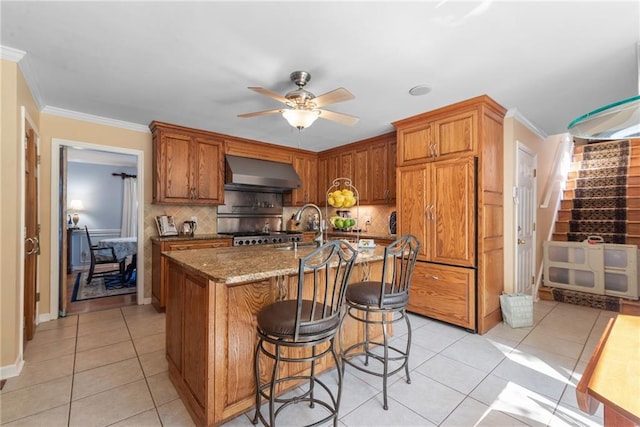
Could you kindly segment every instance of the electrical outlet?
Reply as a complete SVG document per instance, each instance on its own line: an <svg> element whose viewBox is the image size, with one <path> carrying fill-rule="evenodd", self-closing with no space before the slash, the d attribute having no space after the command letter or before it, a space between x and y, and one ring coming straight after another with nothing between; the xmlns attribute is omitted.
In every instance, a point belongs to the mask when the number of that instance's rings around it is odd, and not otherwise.
<svg viewBox="0 0 640 427"><path fill-rule="evenodd" d="M371 225L371 216L364 216L363 219L365 224L367 225Z"/></svg>
<svg viewBox="0 0 640 427"><path fill-rule="evenodd" d="M195 216L191 216L191 219L190 220L196 223L197 226L197 217Z"/></svg>

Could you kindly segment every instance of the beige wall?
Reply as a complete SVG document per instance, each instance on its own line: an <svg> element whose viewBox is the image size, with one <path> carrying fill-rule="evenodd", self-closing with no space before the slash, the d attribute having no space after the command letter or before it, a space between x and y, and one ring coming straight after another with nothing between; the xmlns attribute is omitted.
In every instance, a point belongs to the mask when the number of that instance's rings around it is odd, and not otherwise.
<svg viewBox="0 0 640 427"><path fill-rule="evenodd" d="M0 106L1 110L0 119L0 198L2 205L0 212L0 257L1 261L0 290L0 367L10 366L20 362L20 318L22 297L20 286L22 267L20 254L21 244L21 199L22 195L20 168L23 152L20 148L22 121L21 107L24 106L35 127L39 128L39 113L32 96L16 63L0 59Z"/></svg>
<svg viewBox="0 0 640 427"><path fill-rule="evenodd" d="M139 150L143 152L144 182L144 188L145 206L150 204L152 188L152 145L150 133L125 129L42 113L41 118L41 192L40 196L41 204L42 231L41 290L40 315L49 313L51 302L51 282L52 268L55 277L59 267L50 265L51 253L51 224L52 206L59 195L51 193L52 142L54 138L69 141L88 143L106 147L113 147ZM150 297L151 278L150 271L145 274L145 295ZM145 259L150 256L150 252L145 252ZM56 317L56 313L50 313L51 317Z"/></svg>
<svg viewBox="0 0 640 427"><path fill-rule="evenodd" d="M540 208L548 186L553 184L551 175L553 171L556 153L565 135L563 134L544 137L525 124L515 116L508 114L503 125L505 130L504 139L505 146L504 153L504 192L505 196L504 203L505 257L505 292L514 292L516 279L515 275L516 249L515 215L516 209L512 197L512 190L516 183L516 168L518 143L522 144L535 154L537 158L537 178L536 182L537 200L536 237L536 257L535 264L536 284L539 278L542 261L542 244L548 238L556 212L556 206L553 202L548 208ZM559 189L554 189L554 196L558 193Z"/></svg>

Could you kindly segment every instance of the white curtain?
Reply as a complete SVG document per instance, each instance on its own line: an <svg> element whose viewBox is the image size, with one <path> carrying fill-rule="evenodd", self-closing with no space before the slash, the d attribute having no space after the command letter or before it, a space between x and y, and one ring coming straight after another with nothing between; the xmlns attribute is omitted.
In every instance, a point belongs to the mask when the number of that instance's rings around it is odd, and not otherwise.
<svg viewBox="0 0 640 427"><path fill-rule="evenodd" d="M122 226L121 224L121 237L133 237L137 236L138 209L137 178L130 178L128 177L123 179L124 186L123 197Z"/></svg>

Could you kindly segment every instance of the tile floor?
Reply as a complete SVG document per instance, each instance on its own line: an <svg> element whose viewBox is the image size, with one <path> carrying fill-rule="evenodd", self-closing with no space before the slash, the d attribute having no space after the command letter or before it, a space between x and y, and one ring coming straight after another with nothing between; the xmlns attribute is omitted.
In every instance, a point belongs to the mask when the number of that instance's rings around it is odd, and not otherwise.
<svg viewBox="0 0 640 427"><path fill-rule="evenodd" d="M382 410L381 381L347 366L340 419L340 426L602 426L602 405L593 417L577 409L575 386L608 320L617 313L541 300L534 304L535 327L513 329L502 323L482 337L420 316L411 316L414 340L411 361L411 385L398 373L389 383L389 411ZM126 307L70 316L38 325L35 339L26 347L24 368L21 376L8 380L0 394L0 425L12 426L193 426L192 421L168 378L164 349L164 317L148 305ZM295 404L282 419L283 425L300 425L305 422L308 407ZM251 426L252 411L228 422L225 426Z"/></svg>

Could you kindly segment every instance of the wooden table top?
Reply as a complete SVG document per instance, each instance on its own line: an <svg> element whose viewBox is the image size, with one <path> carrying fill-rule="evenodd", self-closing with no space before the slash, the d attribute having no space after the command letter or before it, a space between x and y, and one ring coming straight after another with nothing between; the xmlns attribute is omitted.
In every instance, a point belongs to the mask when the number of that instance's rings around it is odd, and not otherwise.
<svg viewBox="0 0 640 427"><path fill-rule="evenodd" d="M589 394L593 395L598 400L606 405L610 405L636 423L640 423L640 316L624 315L618 315L604 344L600 355L588 385Z"/></svg>

